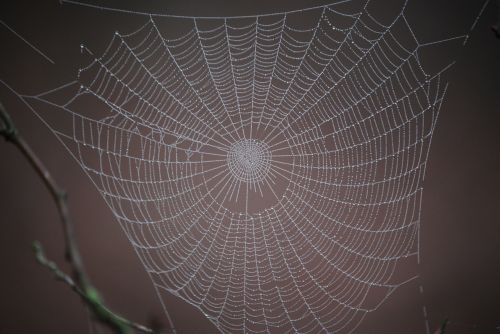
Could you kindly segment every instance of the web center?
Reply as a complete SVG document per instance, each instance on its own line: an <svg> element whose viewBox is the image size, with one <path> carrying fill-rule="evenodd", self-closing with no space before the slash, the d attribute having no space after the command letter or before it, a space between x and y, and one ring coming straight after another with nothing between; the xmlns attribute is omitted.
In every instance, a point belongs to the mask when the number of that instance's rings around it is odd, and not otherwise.
<svg viewBox="0 0 500 334"><path fill-rule="evenodd" d="M271 155L268 145L261 141L250 139L244 139L235 143L231 146L227 155L227 164L232 175L237 179L243 182L254 183L261 181L267 176L270 167Z"/></svg>

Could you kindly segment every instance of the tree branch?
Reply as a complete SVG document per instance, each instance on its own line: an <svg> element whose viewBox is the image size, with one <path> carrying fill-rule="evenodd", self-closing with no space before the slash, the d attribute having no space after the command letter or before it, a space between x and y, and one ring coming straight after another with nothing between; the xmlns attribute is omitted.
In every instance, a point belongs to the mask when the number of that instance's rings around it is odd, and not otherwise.
<svg viewBox="0 0 500 334"><path fill-rule="evenodd" d="M72 266L73 270L73 274L78 285L84 287L89 284L78 249L74 234L73 225L70 219L67 203L67 195L65 191L59 187L47 169L19 133L12 120L0 102L0 119L5 123L5 129L0 130L0 134L9 142L15 145L21 152L35 170L45 184L57 206L61 220L66 244L66 259Z"/></svg>
<svg viewBox="0 0 500 334"><path fill-rule="evenodd" d="M95 319L108 327L116 334L128 334L133 329L146 333L154 333L153 330L139 324L130 321L118 315L105 306L103 301L97 289L93 287L85 271L81 257L78 249L72 221L70 219L66 193L55 181L46 167L19 133L10 116L0 102L0 126L0 135L17 147L35 170L42 180L52 197L57 206L63 228L66 251L65 252L66 259L71 265L73 278L61 271L55 263L47 259L39 242L34 242L33 247L36 258L38 262L52 271L56 278L64 282L68 285L79 295L90 310Z"/></svg>
<svg viewBox="0 0 500 334"><path fill-rule="evenodd" d="M42 265L50 269L57 279L62 281L72 288L85 302L94 311L93 314L97 319L99 321L106 324L116 332L123 333L127 333L127 327L146 333L154 333L154 331L142 325L129 321L129 320L118 315L104 305L97 290L91 288L91 290L84 291L76 284L74 280L59 268L56 263L47 259L41 245L37 240L33 244L33 248L37 261Z"/></svg>

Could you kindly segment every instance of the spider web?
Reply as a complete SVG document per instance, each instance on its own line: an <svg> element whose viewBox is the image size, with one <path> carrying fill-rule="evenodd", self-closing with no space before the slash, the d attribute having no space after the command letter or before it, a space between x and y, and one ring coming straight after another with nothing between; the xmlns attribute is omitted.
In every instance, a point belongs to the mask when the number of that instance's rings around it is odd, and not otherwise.
<svg viewBox="0 0 500 334"><path fill-rule="evenodd" d="M230 18L176 18L185 30L173 38L164 37L156 16L147 16L139 29L125 34L116 32L102 55L96 56L83 45L81 49L94 57L88 65L81 68L76 81L37 96L22 96L63 142L95 184L123 228L157 289L176 295L196 307L223 333L353 332L367 313L376 310L395 289L416 277L422 187L429 147L446 87L440 80L445 69L431 74L425 72L418 55L421 47L405 17L406 2L390 24L380 22L367 10L367 1L351 0L294 12Z"/></svg>

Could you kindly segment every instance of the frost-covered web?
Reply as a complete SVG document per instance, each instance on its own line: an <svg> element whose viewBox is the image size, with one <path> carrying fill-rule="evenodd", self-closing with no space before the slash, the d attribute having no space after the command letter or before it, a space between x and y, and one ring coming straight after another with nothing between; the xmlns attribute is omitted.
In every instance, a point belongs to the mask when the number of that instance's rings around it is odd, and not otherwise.
<svg viewBox="0 0 500 334"><path fill-rule="evenodd" d="M143 25L132 32L116 32L103 55L95 56L89 65L82 67L75 82L37 96L23 97L76 157L118 219L158 290L175 294L202 311L222 333L288 333L352 332L367 313L376 310L393 291L416 276L420 208L424 173L430 142L445 89L440 80L442 72L427 74L418 59L421 46L406 19L404 5L389 25L380 22L368 11L366 1L351 0L297 12L237 18L175 18L180 27L177 36L167 38L158 21L170 19L146 15Z"/></svg>

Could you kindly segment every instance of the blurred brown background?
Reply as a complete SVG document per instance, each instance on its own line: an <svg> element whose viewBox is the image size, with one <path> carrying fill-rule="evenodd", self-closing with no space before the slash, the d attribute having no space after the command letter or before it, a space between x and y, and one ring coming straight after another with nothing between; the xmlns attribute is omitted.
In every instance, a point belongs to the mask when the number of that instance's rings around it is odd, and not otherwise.
<svg viewBox="0 0 500 334"><path fill-rule="evenodd" d="M452 43L428 51L437 62L455 59L457 63L449 75L450 86L433 139L424 188L421 234L421 279L398 289L379 310L368 315L355 333L425 333L421 305L427 305L432 330L447 316L451 321L448 333L500 333L500 265L500 40L495 39L489 27L497 19L493 0L485 11L466 46L462 48ZM78 297L66 286L54 280L51 274L35 262L30 246L33 240L41 240L49 257L64 264L62 234L55 207L39 179L13 146L0 141L0 252L2 297L0 301L0 333L89 333L88 317ZM148 278L127 239L102 199L75 162L45 126L4 86L0 84L0 98L11 114L19 129L58 180L69 191L69 201L85 263L92 278L110 306L137 322L148 323L151 317L164 317L161 305ZM5 27L0 25L1 57L0 78L21 93L34 94L74 79L83 57L79 52L82 41L93 50L102 51L115 30L128 31L136 28L141 18L85 8L53 1L2 2L0 19L11 27L55 61L55 65L45 60ZM242 15L288 10L324 4L329 1L282 0L232 1L173 0L169 1L106 1L109 6L186 15ZM467 33L484 1L412 0L408 8L408 16L422 42ZM168 296L166 304L179 333L216 333L215 328L188 304ZM375 1L380 11L398 1ZM417 293L419 283L426 289L423 297Z"/></svg>

